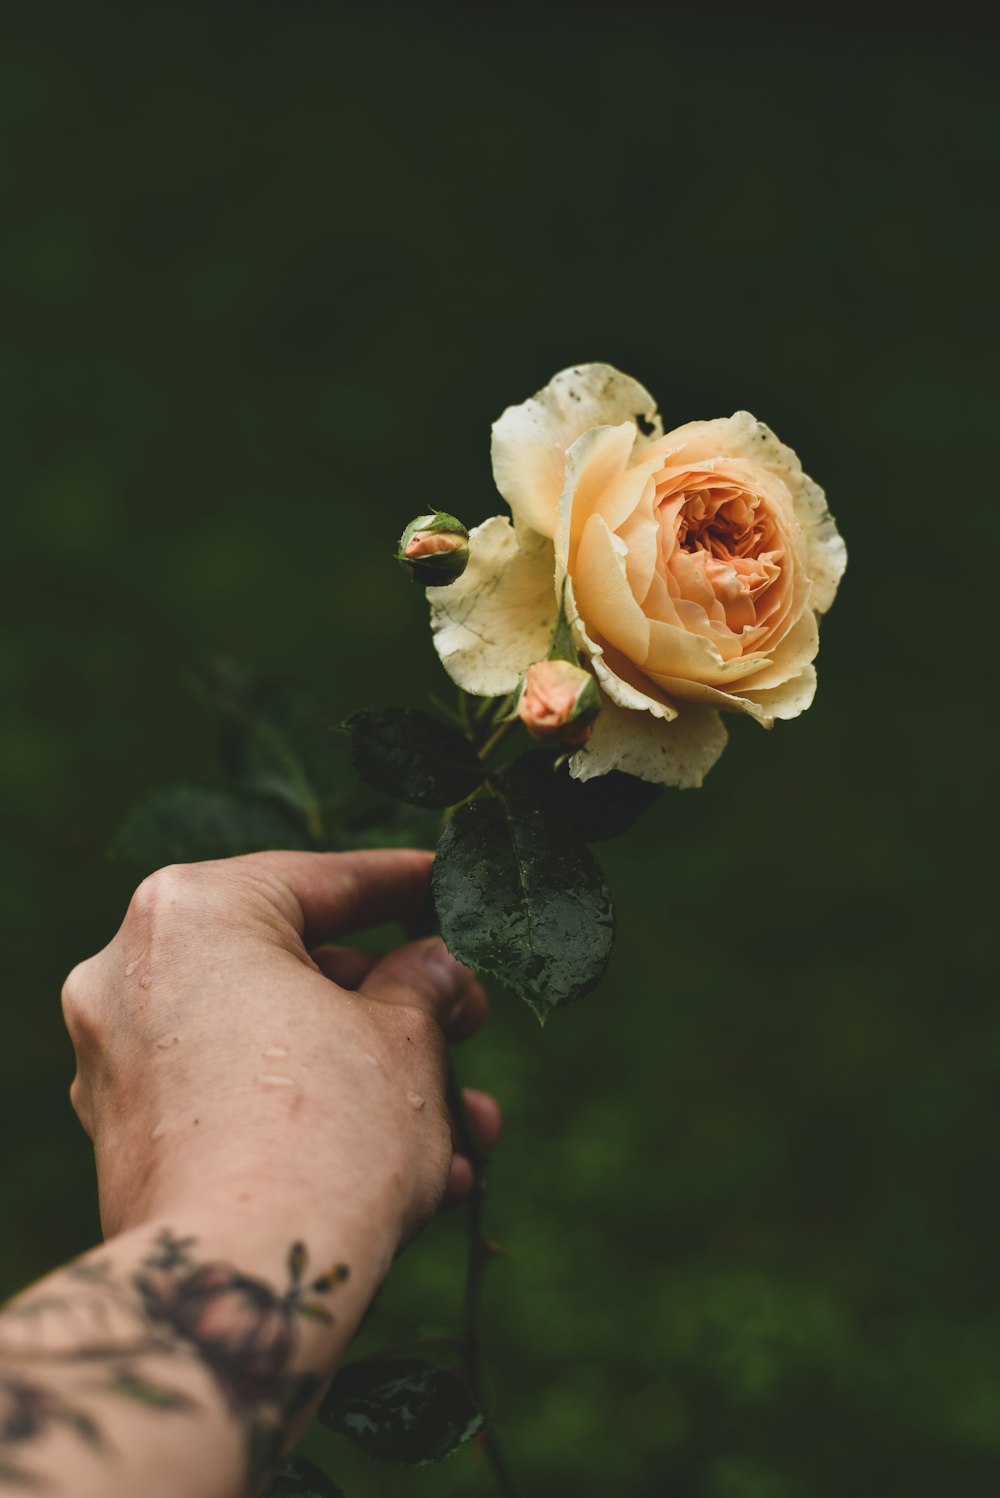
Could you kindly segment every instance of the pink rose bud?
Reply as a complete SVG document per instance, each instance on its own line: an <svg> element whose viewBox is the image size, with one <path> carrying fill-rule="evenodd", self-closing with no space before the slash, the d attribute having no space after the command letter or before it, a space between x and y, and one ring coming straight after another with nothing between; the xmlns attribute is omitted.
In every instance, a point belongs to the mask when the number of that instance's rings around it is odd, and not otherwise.
<svg viewBox="0 0 1000 1498"><path fill-rule="evenodd" d="M555 740L568 745L580 746L590 737L593 723L600 709L599 696L594 678L585 670L564 660L544 660L531 666L523 681L517 707L517 715L533 737L540 740Z"/></svg>
<svg viewBox="0 0 1000 1498"><path fill-rule="evenodd" d="M421 530L413 534L405 549L405 559L412 560L463 549L467 543L459 534L435 532L427 530Z"/></svg>
<svg viewBox="0 0 1000 1498"><path fill-rule="evenodd" d="M444 586L456 580L465 570L469 559L468 532L465 526L453 516L443 511L417 516L403 531L397 551L397 558L410 575L413 580L425 586Z"/></svg>

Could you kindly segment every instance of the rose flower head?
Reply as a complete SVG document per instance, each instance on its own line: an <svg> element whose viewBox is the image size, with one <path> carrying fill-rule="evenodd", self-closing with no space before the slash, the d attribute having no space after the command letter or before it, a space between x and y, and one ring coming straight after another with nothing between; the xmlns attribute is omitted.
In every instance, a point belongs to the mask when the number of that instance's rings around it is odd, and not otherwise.
<svg viewBox="0 0 1000 1498"><path fill-rule="evenodd" d="M523 679L517 704L517 715L531 736L542 741L553 740L569 745L581 746L591 735L593 723L600 710L599 694L593 676L585 670L565 660L544 660L531 665Z"/></svg>
<svg viewBox="0 0 1000 1498"><path fill-rule="evenodd" d="M460 577L465 570L469 557L468 543L469 533L465 526L453 516L444 511L417 516L405 529L400 539L397 551L397 558L414 581L426 586L446 586Z"/></svg>
<svg viewBox="0 0 1000 1498"><path fill-rule="evenodd" d="M591 364L564 370L533 398L506 410L493 427L493 477L514 518L495 516L470 532L470 565L457 585L431 602L432 629L443 665L458 685L477 696L513 692L530 666L545 657L562 608L580 656L597 680L602 706L591 735L570 760L571 775L585 780L617 768L652 782L696 787L721 754L727 738L720 713L742 713L766 727L801 714L814 700L819 617L830 607L846 563L846 550L818 485L804 472L796 454L750 413L687 424L665 434L652 397L639 383L606 364Z"/></svg>

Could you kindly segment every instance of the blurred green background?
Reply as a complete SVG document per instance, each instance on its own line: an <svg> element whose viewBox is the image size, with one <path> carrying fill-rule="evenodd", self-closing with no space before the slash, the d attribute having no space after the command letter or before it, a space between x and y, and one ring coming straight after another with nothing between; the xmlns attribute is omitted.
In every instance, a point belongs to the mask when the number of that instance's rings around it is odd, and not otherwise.
<svg viewBox="0 0 1000 1498"><path fill-rule="evenodd" d="M4 216L0 434L3 504L2 764L4 896L0 1291L11 1290L96 1238L90 1152L65 1099L73 1065L57 1009L63 973L113 934L132 882L105 850L129 803L155 784L217 776L211 721L179 683L186 667L224 652L319 695L334 722L355 706L414 702L441 683L419 597L388 559L397 532L415 510L442 504L474 523L497 510L487 452L490 421L570 362L603 358L642 378L670 424L747 407L773 425L825 485L852 552L847 578L824 631L817 705L770 735L743 721L702 791L667 795L639 831L602 854L619 902L621 940L604 988L541 1034L527 1011L498 1002L489 1032L461 1058L465 1078L498 1091L510 1118L491 1193L490 1224L514 1256L491 1272L487 1323L493 1402L526 1493L636 1498L995 1498L1000 1492L1000 1014L991 985L991 651L998 510L994 490L997 109L985 9L838 7L689 11L666 6L398 6L359 4L31 6L8 14L0 66ZM445 1320L456 1297L460 1224L437 1224L397 1268L386 1304L429 1321ZM351 1498L491 1493L472 1451L419 1473L376 1467L340 1448L330 1455Z"/></svg>

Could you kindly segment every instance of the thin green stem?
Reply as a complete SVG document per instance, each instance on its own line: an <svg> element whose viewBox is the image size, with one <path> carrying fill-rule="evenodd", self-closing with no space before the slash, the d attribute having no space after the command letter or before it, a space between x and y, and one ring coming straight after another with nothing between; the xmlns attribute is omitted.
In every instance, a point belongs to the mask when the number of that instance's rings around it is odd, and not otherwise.
<svg viewBox="0 0 1000 1498"><path fill-rule="evenodd" d="M457 1147L470 1161L475 1179L467 1203L466 1276L459 1333L455 1336L416 1340L413 1347L431 1340L456 1346L469 1391L485 1419L478 1442L504 1498L518 1498L517 1490L494 1427L486 1412L481 1365L479 1321L486 1270L491 1259L501 1252L488 1238L485 1231L486 1176L490 1160L476 1137L452 1061L449 1057L446 1091L448 1104L454 1119ZM466 735L485 764L517 722L506 718L497 726L495 715L506 707L505 699L489 699L476 703L460 690L458 704ZM458 806L446 808L441 825L442 834ZM479 786L466 800L473 800L485 787ZM485 728L486 739L479 742Z"/></svg>
<svg viewBox="0 0 1000 1498"><path fill-rule="evenodd" d="M497 1256L497 1250L485 1233L486 1174L490 1158L483 1150L472 1127L454 1067L449 1059L447 1095L454 1119L458 1145L473 1166L474 1182L467 1203L467 1263L460 1332L461 1364L471 1394L477 1406L484 1414L484 1425L480 1440L482 1451L491 1468L502 1498L518 1498L517 1489L493 1423L487 1413L482 1379L479 1323L485 1275L490 1260Z"/></svg>
<svg viewBox="0 0 1000 1498"><path fill-rule="evenodd" d="M501 723L478 751L480 757L485 763L508 735L517 725L517 719L510 719Z"/></svg>

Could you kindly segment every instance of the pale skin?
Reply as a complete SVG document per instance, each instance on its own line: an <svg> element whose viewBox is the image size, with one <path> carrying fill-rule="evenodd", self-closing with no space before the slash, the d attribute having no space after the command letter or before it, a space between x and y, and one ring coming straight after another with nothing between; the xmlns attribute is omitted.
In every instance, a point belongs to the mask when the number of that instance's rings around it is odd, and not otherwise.
<svg viewBox="0 0 1000 1498"><path fill-rule="evenodd" d="M418 851L391 850L343 854L272 853L163 870L140 885L115 938L67 979L62 1004L79 1065L70 1097L94 1144L104 1245L24 1292L0 1314L0 1488L66 1498L232 1498L266 1488L268 1468L301 1432L394 1258L443 1202L461 1200L472 1185L472 1165L453 1151L445 1093L447 1041L472 1034L485 1018L486 996L472 973L449 957L437 937L408 942L383 958L329 941L389 922L413 924L427 904L431 859ZM497 1141L501 1116L492 1097L469 1091L467 1110L486 1151Z"/></svg>

